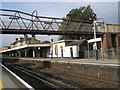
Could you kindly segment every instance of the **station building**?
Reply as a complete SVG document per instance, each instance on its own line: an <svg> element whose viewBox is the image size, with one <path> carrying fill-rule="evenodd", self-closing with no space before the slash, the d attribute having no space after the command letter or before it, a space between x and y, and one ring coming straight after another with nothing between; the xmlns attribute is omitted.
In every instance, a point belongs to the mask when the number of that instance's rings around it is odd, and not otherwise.
<svg viewBox="0 0 120 90"><path fill-rule="evenodd" d="M48 57L49 53L50 43L49 41L45 41L41 42L35 38L35 35L32 35L32 37L28 37L27 35L24 35L24 38L20 38L19 41L17 37L16 40L16 41L10 45L10 48L5 50L1 51L3 56L10 57Z"/></svg>
<svg viewBox="0 0 120 90"><path fill-rule="evenodd" d="M88 50L87 45L87 40L83 39L81 40L63 40L55 42L52 43L52 47L51 48L53 55L52 53L52 57L50 54L50 57L57 58L84 58L84 51L87 50ZM90 49L92 49L92 45L89 46L91 46Z"/></svg>
<svg viewBox="0 0 120 90"><path fill-rule="evenodd" d="M84 39L80 40L63 40L55 42L50 43L49 41L45 41L41 42L36 39L34 34L33 36L32 34L32 37L28 37L27 35L24 35L24 38L20 38L19 41L17 37L16 40L16 41L12 43L9 47L9 49L4 49L6 50L1 51L3 56L8 57L36 57L49 58L53 57L51 58L84 58L84 51L88 49L87 46L87 40ZM92 45L90 45L90 49L92 50Z"/></svg>

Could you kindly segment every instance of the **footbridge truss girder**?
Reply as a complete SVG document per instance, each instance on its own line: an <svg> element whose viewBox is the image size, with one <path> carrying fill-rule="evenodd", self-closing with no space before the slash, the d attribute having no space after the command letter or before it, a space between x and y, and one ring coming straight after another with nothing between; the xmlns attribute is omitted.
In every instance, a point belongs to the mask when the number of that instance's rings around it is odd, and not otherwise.
<svg viewBox="0 0 120 90"><path fill-rule="evenodd" d="M73 34L78 35L93 35L93 21L81 20L75 20L60 18L50 17L38 16L38 14L36 10L31 14L24 12L23 12L16 10L0 9L0 11L2 11L2 13L0 15L1 16L0 19L0 30L1 34L36 34L53 35L69 35ZM96 34L99 35L101 35L105 33L104 30L100 31L96 30Z"/></svg>

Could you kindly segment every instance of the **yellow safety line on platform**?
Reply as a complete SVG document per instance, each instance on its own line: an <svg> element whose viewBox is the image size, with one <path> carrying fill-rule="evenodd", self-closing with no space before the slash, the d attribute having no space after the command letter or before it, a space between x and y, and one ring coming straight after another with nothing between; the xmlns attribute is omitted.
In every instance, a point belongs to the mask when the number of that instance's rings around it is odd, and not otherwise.
<svg viewBox="0 0 120 90"><path fill-rule="evenodd" d="M4 90L4 87L2 81L0 79L0 90Z"/></svg>

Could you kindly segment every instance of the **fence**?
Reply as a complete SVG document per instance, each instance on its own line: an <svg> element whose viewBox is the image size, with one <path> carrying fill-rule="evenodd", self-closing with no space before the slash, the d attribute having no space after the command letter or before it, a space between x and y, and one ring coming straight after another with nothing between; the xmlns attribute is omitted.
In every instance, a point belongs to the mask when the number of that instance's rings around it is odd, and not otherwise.
<svg viewBox="0 0 120 90"><path fill-rule="evenodd" d="M120 56L120 48L116 49L112 49L102 50L97 50L99 60L100 59L118 59ZM89 50L89 53L88 51L84 51L84 57L87 58L96 58L96 50Z"/></svg>
<svg viewBox="0 0 120 90"><path fill-rule="evenodd" d="M109 33L115 32L120 33L120 24L106 24L106 32L111 32Z"/></svg>

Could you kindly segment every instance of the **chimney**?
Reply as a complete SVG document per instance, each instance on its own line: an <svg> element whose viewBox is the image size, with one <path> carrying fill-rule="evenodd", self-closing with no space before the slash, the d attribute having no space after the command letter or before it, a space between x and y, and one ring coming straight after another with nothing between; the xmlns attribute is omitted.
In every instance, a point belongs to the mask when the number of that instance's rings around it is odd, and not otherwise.
<svg viewBox="0 0 120 90"><path fill-rule="evenodd" d="M51 42L53 42L53 39L51 39Z"/></svg>
<svg viewBox="0 0 120 90"><path fill-rule="evenodd" d="M35 35L33 33L32 38L32 40L35 40Z"/></svg>
<svg viewBox="0 0 120 90"><path fill-rule="evenodd" d="M16 43L18 40L18 38L16 38Z"/></svg>
<svg viewBox="0 0 120 90"><path fill-rule="evenodd" d="M28 36L25 34L24 35L24 41L27 41Z"/></svg>
<svg viewBox="0 0 120 90"><path fill-rule="evenodd" d="M20 37L20 41L21 40L24 38Z"/></svg>

